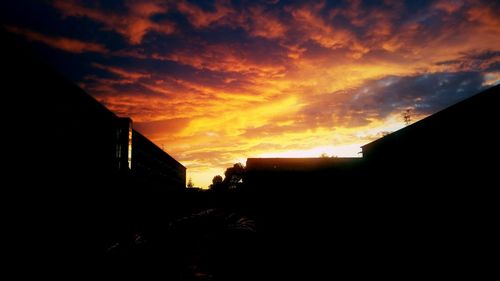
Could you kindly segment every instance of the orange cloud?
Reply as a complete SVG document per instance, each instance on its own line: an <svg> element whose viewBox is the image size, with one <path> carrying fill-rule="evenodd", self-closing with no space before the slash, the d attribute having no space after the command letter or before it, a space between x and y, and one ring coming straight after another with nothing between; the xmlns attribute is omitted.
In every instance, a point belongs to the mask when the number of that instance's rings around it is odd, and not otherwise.
<svg viewBox="0 0 500 281"><path fill-rule="evenodd" d="M266 58L262 60L252 59L248 51L239 49L239 45L223 44L204 44L200 46L203 52L198 52L191 48L180 49L168 54L153 54L151 57L158 60L167 60L194 67L194 68L214 71L231 72L243 73L269 77L278 76L284 71L285 67L281 65L277 65L272 63L267 63L268 59Z"/></svg>
<svg viewBox="0 0 500 281"><path fill-rule="evenodd" d="M444 11L449 14L455 13L456 12L463 6L463 2L462 1L452 0L441 0L436 2L435 5L436 9Z"/></svg>
<svg viewBox="0 0 500 281"><path fill-rule="evenodd" d="M125 37L132 44L139 44L147 32L154 31L166 34L170 34L175 31L175 27L173 23L166 21L159 23L155 22L150 18L154 15L166 13L168 9L158 1L149 2L143 1L126 1L127 13L120 13L108 11L104 11L97 8L90 8L76 1L56 0L52 4L62 12L64 16L79 17L85 17L102 24L108 29L115 31Z"/></svg>
<svg viewBox="0 0 500 281"><path fill-rule="evenodd" d="M480 23L479 27L483 28L486 31L490 31L498 34L498 27L500 24L500 19L498 15L497 11L494 6L478 5L473 5L468 9L467 14L467 19L472 22L476 22Z"/></svg>
<svg viewBox="0 0 500 281"><path fill-rule="evenodd" d="M203 10L198 6L190 3L186 1L179 1L177 4L177 9L182 13L186 15L193 26L197 28L203 28L207 27L216 22L220 20L224 17L233 12L233 10L228 7L227 1L216 1L215 6L215 11L211 12Z"/></svg>
<svg viewBox="0 0 500 281"><path fill-rule="evenodd" d="M104 45L100 44L91 42L87 42L75 39L62 37L53 37L49 36L36 32L27 29L11 26L6 26L6 29L10 32L22 35L23 36L30 40L40 42L49 45L50 47L73 53L95 52L98 53L109 53L108 49Z"/></svg>
<svg viewBox="0 0 500 281"><path fill-rule="evenodd" d="M109 66L107 66L97 63L92 63L91 65L97 68L105 70L118 75L124 78L130 79L132 81L136 81L142 78L149 77L151 76L151 74L145 73L135 72L131 71L127 71L121 68Z"/></svg>
<svg viewBox="0 0 500 281"><path fill-rule="evenodd" d="M261 37L270 39L283 38L287 30L285 24L281 22L277 16L270 11L266 11L262 8L258 6L250 8L247 16L251 19L251 24L244 26L251 36Z"/></svg>
<svg viewBox="0 0 500 281"><path fill-rule="evenodd" d="M318 4L311 7L302 7L290 10L295 22L295 28L300 31L305 35L304 39L313 41L325 48L332 49L346 48L351 51L347 54L351 57L357 59L370 50L368 47L364 46L352 32L339 26L330 25L318 14L324 5Z"/></svg>
<svg viewBox="0 0 500 281"><path fill-rule="evenodd" d="M184 1L180 1L177 5L177 9L187 17L189 21L194 27L199 29L208 27L212 25L217 26L217 25L235 28L241 28L247 31L251 36L260 37L271 39L280 38L284 36L287 29L285 25L279 20L278 16L271 11L266 10L260 6L254 5L247 9L238 11L232 8L228 1L216 1L214 7L214 11L207 11L194 4Z"/></svg>

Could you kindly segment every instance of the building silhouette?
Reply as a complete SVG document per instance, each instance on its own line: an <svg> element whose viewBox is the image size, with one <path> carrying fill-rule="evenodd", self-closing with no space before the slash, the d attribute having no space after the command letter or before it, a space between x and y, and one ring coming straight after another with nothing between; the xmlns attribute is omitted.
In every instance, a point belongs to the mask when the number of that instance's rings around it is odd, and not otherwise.
<svg viewBox="0 0 500 281"><path fill-rule="evenodd" d="M445 184L487 184L492 178L497 167L494 159L498 159L499 153L497 147L500 140L496 132L500 119L497 107L500 100L500 86L497 85L406 127L363 146L362 150L366 173L375 180L394 177L411 179L412 184L419 183L425 186L432 183Z"/></svg>
<svg viewBox="0 0 500 281"><path fill-rule="evenodd" d="M134 178L149 185L155 185L165 189L181 189L185 187L185 167L134 129L131 118L120 118L76 85L66 80L34 55L17 38L2 31L3 44L2 48L5 73L3 80L5 91L5 98L13 108L3 112L12 114L3 120L15 131L16 144L26 144L25 149L36 162L22 161L27 167L46 170L45 175L50 177L54 182L66 180L68 184L87 178L104 180L123 175Z"/></svg>
<svg viewBox="0 0 500 281"><path fill-rule="evenodd" d="M362 146L362 158L248 158L246 182L257 188L268 183L287 183L283 185L322 183L329 182L328 178L334 178L336 182L347 180L352 184L362 185L367 182L382 183L386 186L404 184L409 181L413 184L420 183L424 186L431 183L461 183L465 181L486 183L494 174L497 167L490 162L493 159L498 159L499 154L496 148L500 140L495 130L500 122L498 111L500 86L497 85L393 133Z"/></svg>
<svg viewBox="0 0 500 281"><path fill-rule="evenodd" d="M342 181L346 181L350 178L355 176L356 169L361 163L361 158L351 158L323 157L319 158L248 158L246 164L246 174L245 181L250 187L257 188L271 189L277 191L289 191L296 186L298 191L306 188L310 188L314 190L322 186L327 186L333 182L338 183Z"/></svg>
<svg viewBox="0 0 500 281"><path fill-rule="evenodd" d="M169 213L176 208L175 196L185 188L186 168L172 157L134 129L132 119L120 118L76 85L59 74L42 60L19 38L0 29L0 56L2 63L1 85L2 89L3 156L5 177L3 186L16 209L12 209L13 225L6 227L9 232L13 232L21 261L33 261L30 266L51 264L65 267L75 273L88 271L77 270L94 268L113 239L144 228L147 222L156 219L159 213ZM46 266L47 271L58 270Z"/></svg>
<svg viewBox="0 0 500 281"><path fill-rule="evenodd" d="M497 147L500 140L496 131L500 120L496 107L500 104L500 86L494 86L476 95L362 147L363 157L356 159L330 158L286 158L248 159L245 181L255 193L255 205L261 231L267 234L265 264L271 265L276 275L297 276L302 273L308 278L329 276L333 272L362 277L371 276L426 276L438 274L457 276L475 276L491 263L486 253L495 240L493 222L496 216L496 192L499 152Z"/></svg>

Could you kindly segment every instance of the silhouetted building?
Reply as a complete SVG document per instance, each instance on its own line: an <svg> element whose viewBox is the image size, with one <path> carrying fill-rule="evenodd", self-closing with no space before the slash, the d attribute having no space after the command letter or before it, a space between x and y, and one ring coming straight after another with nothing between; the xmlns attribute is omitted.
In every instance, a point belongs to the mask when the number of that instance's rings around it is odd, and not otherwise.
<svg viewBox="0 0 500 281"><path fill-rule="evenodd" d="M119 118L75 84L62 77L35 55L22 40L0 28L0 46L2 102L3 159L4 173L3 188L12 193L13 204L20 212L15 211L17 227L8 227L8 231L14 231L19 247L16 251L37 261L35 264L47 263L78 267L89 268L89 264L76 262L77 258L93 257L85 261L97 261L113 239L140 227L142 222L157 212L158 206L173 204L175 197L169 195L185 188L185 167L132 128L132 121L128 118Z"/></svg>
<svg viewBox="0 0 500 281"><path fill-rule="evenodd" d="M456 183L462 180L484 182L491 179L497 166L490 161L499 158L498 146L500 139L494 129L500 125L500 116L497 112L500 101L500 86L495 86L480 93L382 138L362 146L363 158L248 158L247 163L247 173L246 182L253 186L258 187L262 185L282 183L296 185L326 184L332 178L336 182L349 180L349 185L366 186L366 183L388 186L400 186L406 184L425 184L440 182Z"/></svg>
<svg viewBox="0 0 500 281"><path fill-rule="evenodd" d="M360 164L362 158L352 158L322 157L320 158L248 158L246 165L246 175L245 182L252 186L258 187L263 186L271 186L277 189L300 185L303 187L316 184L323 185L333 181L338 182L353 176L354 168Z"/></svg>
<svg viewBox="0 0 500 281"><path fill-rule="evenodd" d="M172 157L141 134L134 130L132 136L132 175L136 176L137 178L145 180L145 184L156 186L160 188L167 183L170 188L179 189L184 189L186 186L186 168Z"/></svg>
<svg viewBox="0 0 500 281"><path fill-rule="evenodd" d="M278 172L307 172L317 170L331 169L335 167L340 169L352 164L353 163L360 160L362 158L354 158L322 157L320 158L248 158L246 166L248 171L265 171L270 170Z"/></svg>
<svg viewBox="0 0 500 281"><path fill-rule="evenodd" d="M36 159L37 165L33 166L29 161L23 160L22 165L26 165L26 169L37 167L44 170L43 176L55 183L59 182L69 184L82 181L116 182L116 176L122 176L131 171L131 175L144 183L153 184L165 189L176 189L185 187L185 167L139 133L134 131L131 119L118 117L76 85L68 81L56 73L28 51L10 35L1 35L6 38L3 49L9 48L2 53L7 78L4 83L6 104L21 106L5 120L13 120L9 122L19 145L24 143L30 159Z"/></svg>
<svg viewBox="0 0 500 281"><path fill-rule="evenodd" d="M426 184L433 182L454 183L464 184L463 180L484 183L493 178L497 167L496 161L499 157L498 146L500 139L495 129L500 125L500 116L497 112L500 101L500 86L495 86L406 127L363 146L362 151L367 173L375 180L387 180L397 178L405 178L408 182Z"/></svg>
<svg viewBox="0 0 500 281"><path fill-rule="evenodd" d="M255 198L260 230L268 235L268 248L277 249L275 256L268 254L269 263L284 270L299 268L309 273L331 268L333 264L351 272L361 272L392 274L398 270L405 274L417 272L435 272L436 268L443 272L467 272L471 275L491 261L483 254L496 240L493 231L497 204L495 189L497 181L500 136L496 133L500 119L497 108L500 103L500 86L495 86L411 125L362 147L363 159L322 158L308 159L248 159L245 181L256 194Z"/></svg>

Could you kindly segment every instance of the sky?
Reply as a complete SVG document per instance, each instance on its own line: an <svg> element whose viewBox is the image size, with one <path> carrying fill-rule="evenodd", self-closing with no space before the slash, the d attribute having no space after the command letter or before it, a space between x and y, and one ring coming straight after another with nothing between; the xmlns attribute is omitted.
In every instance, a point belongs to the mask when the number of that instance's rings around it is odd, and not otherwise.
<svg viewBox="0 0 500 281"><path fill-rule="evenodd" d="M76 83L118 115L132 117L135 128L187 167L187 174L195 186L206 188L215 175L223 175L225 169L238 162L245 163L247 157L317 157L325 153L330 156L360 156L360 146L405 126L402 113L409 108L414 122L500 82L500 1L460 0L418 1L282 1L278 0L256 1L165 1L147 0L98 1L58 0L48 1L6 0L0 3L0 23L5 29L22 37L45 59L68 78Z"/></svg>

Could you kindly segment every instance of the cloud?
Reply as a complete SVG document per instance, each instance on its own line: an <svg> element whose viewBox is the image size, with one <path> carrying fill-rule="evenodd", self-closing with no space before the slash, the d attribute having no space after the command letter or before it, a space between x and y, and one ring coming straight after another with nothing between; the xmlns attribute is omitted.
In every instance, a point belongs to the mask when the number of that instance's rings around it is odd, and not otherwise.
<svg viewBox="0 0 500 281"><path fill-rule="evenodd" d="M488 50L479 51L475 50L471 50L464 53L456 58L452 60L442 61L436 62L436 65L441 67L450 71L481 71L498 70L494 68L497 68L500 63L500 51Z"/></svg>
<svg viewBox="0 0 500 281"><path fill-rule="evenodd" d="M176 6L179 11L180 12L186 15L190 23L196 28L203 28L207 27L216 22L220 20L234 11L230 6L228 1L216 1L214 7L213 11L204 10L198 6L190 3L186 1L179 1Z"/></svg>
<svg viewBox="0 0 500 281"><path fill-rule="evenodd" d="M448 14L452 14L458 11L463 5L464 4L463 1L451 0L440 0L435 3L434 6L436 9L441 10L447 13Z"/></svg>
<svg viewBox="0 0 500 281"><path fill-rule="evenodd" d="M149 31L153 31L165 34L172 34L175 30L175 26L172 22L165 20L159 22L151 20L154 15L165 14L169 9L159 1L125 1L125 11L121 12L111 11L106 11L97 7L89 7L77 1L71 0L55 0L53 3L54 7L60 10L65 17L84 17L104 25L106 29L112 30L124 36L130 43L135 45L141 43L143 38Z"/></svg>
<svg viewBox="0 0 500 281"><path fill-rule="evenodd" d="M188 116L177 116L177 111L172 107L176 104L162 97L152 96L145 94L138 94L132 91L126 92L128 91L117 92L115 88L110 87L110 88L90 88L97 92L101 89L104 91L98 94L96 98L119 116L123 116L132 117L135 122L150 122L162 120L170 118L185 118Z"/></svg>
<svg viewBox="0 0 500 281"><path fill-rule="evenodd" d="M255 45L253 49L241 48L241 43L216 44L196 43L181 49L175 50L167 54L162 54L154 53L150 57L157 60L166 60L193 67L202 70L207 70L219 72L231 72L249 74L270 77L282 75L285 70L285 65L281 65L277 62L283 57L278 53L274 56L268 56L276 51L272 49L266 49L262 46Z"/></svg>
<svg viewBox="0 0 500 281"><path fill-rule="evenodd" d="M301 155L299 151L310 152L316 147L323 147L327 151L329 147L347 147L351 144L363 144L380 137L383 132L397 130L405 124L401 115L404 110L411 108L414 121L439 111L484 89L484 82L487 76L477 72L460 72L448 73L430 73L408 76L388 76L378 79L369 80L357 87L326 94L311 95L302 100L302 107L291 115L277 115L261 126L247 127L240 136L242 139L258 141L249 151L253 151L253 155L258 155L259 151L282 152L282 156L291 155L286 152L292 150ZM279 139L283 142L275 142Z"/></svg>
<svg viewBox="0 0 500 281"><path fill-rule="evenodd" d="M481 2L481 4L477 4L473 2L469 6L469 7L466 11L467 20L472 22L479 23L482 28L496 32L498 32L498 27L500 23L500 20L497 14L498 8L500 8L499 4L492 1L484 5L484 2Z"/></svg>
<svg viewBox="0 0 500 281"><path fill-rule="evenodd" d="M142 78L146 78L151 77L151 74L132 71L128 71L118 67L108 66L97 63L90 64L94 67L105 70L112 73L120 76L124 78L129 79L128 81L130 81L134 82Z"/></svg>
<svg viewBox="0 0 500 281"><path fill-rule="evenodd" d="M253 36L257 36L269 39L283 38L285 36L287 29L285 25L271 14L270 13L266 13L259 9L253 9L252 12L252 16L254 20L251 28L250 29L250 34Z"/></svg>
<svg viewBox="0 0 500 281"><path fill-rule="evenodd" d="M334 28L326 23L317 13L321 6L318 6L318 9L307 7L302 7L291 11L292 16L298 23L297 29L302 30L312 40L326 48L341 48L346 46L349 42L350 36L347 31L338 29L334 33Z"/></svg>
<svg viewBox="0 0 500 281"><path fill-rule="evenodd" d="M184 1L179 1L176 6L179 11L187 17L191 25L197 29L201 29L209 27L224 26L234 28L241 28L247 31L250 36L261 37L271 39L283 37L286 31L286 27L279 19L277 14L272 11L267 10L262 6L256 5L252 5L247 8L238 10L232 7L229 1L222 1L220 0L215 2L211 10L204 9L197 5Z"/></svg>
<svg viewBox="0 0 500 281"><path fill-rule="evenodd" d="M286 37L288 29L286 20L285 20L281 11L269 9L263 6L254 5L238 12L238 16L231 19L226 20L225 24L228 26L239 27L246 31L249 36L265 38L271 40L280 39L281 42Z"/></svg>
<svg viewBox="0 0 500 281"><path fill-rule="evenodd" d="M14 33L19 34L25 37L29 40L43 43L53 48L59 49L67 52L76 53L94 52L97 53L108 53L109 51L104 45L96 43L90 42L81 41L81 40L63 37L55 37L49 36L27 29L17 27L13 26L6 26L6 29L10 32Z"/></svg>
<svg viewBox="0 0 500 281"><path fill-rule="evenodd" d="M179 1L176 6L177 10L186 16L192 26L198 29L211 28L223 26L235 29L240 28L246 31L249 36L266 38L269 39L283 38L287 30L286 25L281 21L280 14L272 10L267 9L262 5L254 4L242 9L235 9L229 1L216 1L211 9L204 9L197 5L184 1Z"/></svg>
<svg viewBox="0 0 500 281"><path fill-rule="evenodd" d="M311 97L301 113L305 116L306 125L311 127L326 126L356 127L364 125L376 119L378 120L387 118L392 114L399 113L408 108L412 108L417 116L425 116L436 112L459 101L479 92L483 89L484 75L478 72L444 72L442 73L427 73L409 76L387 76L380 79L370 80L355 88L335 92L328 95L320 95Z"/></svg>
<svg viewBox="0 0 500 281"><path fill-rule="evenodd" d="M324 11L329 9L323 1L312 5L303 5L296 7L286 7L293 20L289 23L295 31L292 36L292 40L301 45L310 41L315 43L326 49L335 50L341 49L346 51L344 55L350 58L358 59L368 52L369 48L359 40L358 35L344 25L334 21L333 19L340 10L340 8L330 9L329 17L324 15Z"/></svg>
<svg viewBox="0 0 500 281"><path fill-rule="evenodd" d="M181 130L188 124L190 119L186 118L174 118L172 119L164 119L155 121L145 122L134 122L133 126L142 133L147 135L152 138L156 139L174 135Z"/></svg>

